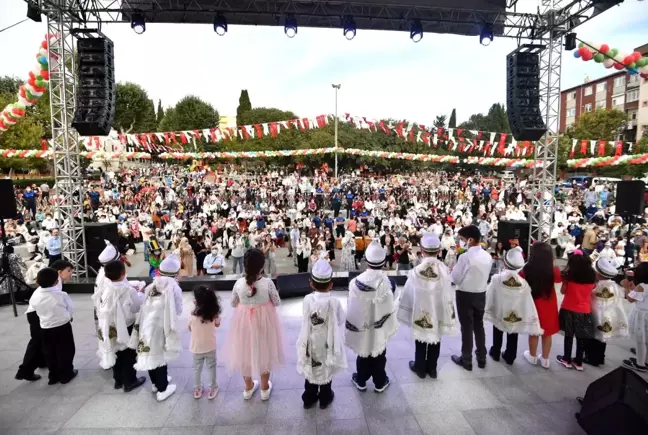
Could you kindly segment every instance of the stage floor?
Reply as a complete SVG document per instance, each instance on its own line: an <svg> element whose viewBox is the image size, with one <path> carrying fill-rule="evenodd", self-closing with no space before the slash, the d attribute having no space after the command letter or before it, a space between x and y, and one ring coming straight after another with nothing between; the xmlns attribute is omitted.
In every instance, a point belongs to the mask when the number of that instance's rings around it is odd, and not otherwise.
<svg viewBox="0 0 648 435"><path fill-rule="evenodd" d="M347 349L349 370L334 377L335 402L326 410L303 410L301 399L304 381L297 373L295 344L301 323L301 299L289 299L279 307L284 329L287 365L273 374L274 391L269 401L263 404L258 393L249 402L242 399L243 381L237 376L230 377L220 362L218 366L219 394L214 401L192 398L193 379L192 356L188 350L189 333L186 329L182 335L184 351L180 358L169 365L169 372L179 391L163 403L156 402L148 379L143 387L128 394L113 389L112 373L99 368L95 353L97 348L90 295L72 295L76 311L73 324L76 346L75 366L79 369L79 376L68 385L47 386L46 370L38 371L45 378L33 383L15 380L14 376L23 356L29 333L23 306L19 307L21 316L14 318L10 307L0 307L0 431L5 435L235 435L304 435L347 434L351 435L478 434L583 434L572 415L580 408L574 397L583 395L589 383L620 365L622 359L630 356L628 339L609 344L607 365L602 368L587 367L583 373L565 369L553 361L549 370L529 365L522 356L527 341L521 337L517 361L511 366L489 360L486 369L467 372L450 362L450 355L460 351L460 337L443 339L438 380L420 379L409 371L408 360L413 358L414 346L407 328L401 327L387 346L388 371L392 384L383 394L373 393L371 381L367 392L361 393L349 382L355 363L355 355ZM220 348L227 332L232 313L229 292L218 292L224 306L223 322L218 334ZM182 321L185 325L193 303L190 293L185 293ZM562 352L563 336L555 335L551 358ZM346 292L336 292L336 296L346 305ZM491 343L491 326L487 326L487 344Z"/></svg>

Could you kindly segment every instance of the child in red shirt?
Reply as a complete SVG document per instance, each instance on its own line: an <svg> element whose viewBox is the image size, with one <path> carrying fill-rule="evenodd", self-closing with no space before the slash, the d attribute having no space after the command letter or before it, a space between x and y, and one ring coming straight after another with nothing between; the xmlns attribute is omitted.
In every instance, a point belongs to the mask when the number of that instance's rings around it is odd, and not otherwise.
<svg viewBox="0 0 648 435"><path fill-rule="evenodd" d="M559 314L560 329L564 332L564 355L557 356L557 361L567 368L574 368L579 371L583 371L583 357L587 341L594 337L594 327L591 312L591 294L596 285L596 275L589 257L580 250L575 250L569 259L567 266L562 272L563 284L561 290L564 297ZM573 360L571 356L574 338L576 338L576 354Z"/></svg>

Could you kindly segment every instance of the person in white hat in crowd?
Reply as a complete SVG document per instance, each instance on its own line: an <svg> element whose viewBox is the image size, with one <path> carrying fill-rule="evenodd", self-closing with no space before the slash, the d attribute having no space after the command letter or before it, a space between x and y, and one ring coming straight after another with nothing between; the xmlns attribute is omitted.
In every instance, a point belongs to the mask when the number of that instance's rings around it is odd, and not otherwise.
<svg viewBox="0 0 648 435"><path fill-rule="evenodd" d="M618 274L615 261L608 258L599 257L593 266L596 273L597 283L591 298L592 307L591 311L594 323L594 338L587 340L583 362L596 366L604 364L606 345L607 340L617 337L625 337L629 336L628 323L628 318L623 307L623 302L625 295L624 289L613 280Z"/></svg>
<svg viewBox="0 0 648 435"><path fill-rule="evenodd" d="M325 410L334 398L334 393L331 388L332 379L335 374L346 369L347 365L344 343L344 326L346 317L340 301L329 293L333 286L332 276L333 272L331 265L327 260L318 260L313 266L311 273L310 285L314 292L305 297L303 301L303 308L302 325L297 342L297 372L305 377L305 390L302 396L305 409L311 408L319 399L320 408Z"/></svg>
<svg viewBox="0 0 648 435"><path fill-rule="evenodd" d="M356 270L355 253L355 239L353 233L347 230L342 240L342 250L341 261L343 269L348 272Z"/></svg>
<svg viewBox="0 0 648 435"><path fill-rule="evenodd" d="M133 368L139 371L148 371L153 386L152 389L158 401L164 401L176 391L176 385L169 384L170 378L167 372L167 363L179 356L182 349L180 338L180 323L178 319L183 309L182 292L176 280L181 267L180 259L173 254L163 260L160 266L160 276L156 276L153 281L145 290L144 300L131 335L129 346L137 350L137 361Z"/></svg>
<svg viewBox="0 0 648 435"><path fill-rule="evenodd" d="M610 241L606 241L604 244L604 248L600 251L599 255L599 259L606 258L604 259L612 260L615 264L617 255L615 251L612 247L612 245Z"/></svg>
<svg viewBox="0 0 648 435"><path fill-rule="evenodd" d="M108 281L94 300L98 321L97 335L98 339L98 354L100 366L105 370L113 368L114 388L129 392L142 385L145 381L145 377L138 377L134 366L137 355L134 349L128 347L136 316L142 303L143 295L140 290L133 287L125 280L126 272L125 264L118 260L114 260L104 265L105 277Z"/></svg>
<svg viewBox="0 0 648 435"><path fill-rule="evenodd" d="M33 260L35 261L29 267L26 272L25 277L25 282L31 285L36 284L36 278L39 271L47 266L43 261L42 257L39 253Z"/></svg>
<svg viewBox="0 0 648 435"><path fill-rule="evenodd" d="M488 354L496 361L500 361L500 356L507 364L512 365L517 355L518 334L523 334L537 336L542 335L543 331L540 325L539 317L533 299L530 285L518 273L524 266L525 262L522 248L516 247L507 251L503 259L504 269L499 273L493 276L488 286L486 296L486 302L484 318L493 324L493 343ZM504 331L507 335L506 351L501 352Z"/></svg>
<svg viewBox="0 0 648 435"><path fill-rule="evenodd" d="M435 233L425 233L420 242L422 257L421 264L417 266L409 273L398 308L398 320L403 324L411 328L412 336L415 341L415 356L414 361L409 361L409 369L423 379L428 374L433 378L437 378L437 363L440 352L441 340L443 336L458 335L458 326L454 306L455 295L450 278L450 271L438 258L441 248L441 242Z"/></svg>
<svg viewBox="0 0 648 435"><path fill-rule="evenodd" d="M396 314L397 304L394 299L395 283L382 273L382 268L385 262L385 252L377 238L369 244L365 252L365 256L367 263L367 270L349 282L349 290L345 339L346 345L357 354L356 371L352 376L352 381L358 390L366 391L366 382L372 377L375 392L382 393L391 384L385 370L387 341L395 334L398 327L398 323Z"/></svg>

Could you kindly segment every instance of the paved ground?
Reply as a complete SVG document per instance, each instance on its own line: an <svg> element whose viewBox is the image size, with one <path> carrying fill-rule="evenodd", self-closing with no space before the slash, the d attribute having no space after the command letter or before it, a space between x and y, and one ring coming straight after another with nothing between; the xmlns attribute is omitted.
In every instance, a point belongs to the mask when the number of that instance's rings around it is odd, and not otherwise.
<svg viewBox="0 0 648 435"><path fill-rule="evenodd" d="M401 327L388 346L388 371L392 384L386 392L379 395L370 390L361 394L351 385L350 376L356 355L349 351L350 370L334 379L335 400L328 410L303 410L301 400L303 380L295 371L295 343L301 322L301 299L286 300L280 308L285 334L286 366L273 374L274 390L270 401L262 403L258 394L250 402L242 399L243 381L237 376L229 377L223 366L218 367L219 394L214 401L192 399L192 358L188 350L189 332L182 336L185 350L180 359L170 364L169 370L179 391L163 403L157 403L150 391L150 381L138 390L127 394L112 389L111 371L102 371L98 365L91 302L87 295L73 295L76 311L73 324L77 349L75 363L80 373L69 385L48 386L44 380L33 383L17 381L13 378L22 357L28 337L28 328L24 315L14 319L9 306L0 308L0 433L7 435L182 435L286 434L303 435L347 434L351 435L478 434L582 434L572 415L579 409L575 397L583 394L588 384L619 365L622 359L628 356L629 341L622 341L608 346L608 362L604 368L587 368L583 373L565 369L553 363L549 371L529 364L522 357L526 341L521 337L518 359L510 366L489 360L486 369L467 372L452 363L449 357L460 349L460 338L443 339L438 380L421 380L410 372L407 365L414 348L408 329ZM225 308L222 326L218 332L220 347L227 332L232 310L229 306L229 292L220 292ZM191 302L190 294L184 293L185 308L181 322L186 323ZM551 357L561 352L563 339L557 334ZM346 306L346 292L336 293Z"/></svg>

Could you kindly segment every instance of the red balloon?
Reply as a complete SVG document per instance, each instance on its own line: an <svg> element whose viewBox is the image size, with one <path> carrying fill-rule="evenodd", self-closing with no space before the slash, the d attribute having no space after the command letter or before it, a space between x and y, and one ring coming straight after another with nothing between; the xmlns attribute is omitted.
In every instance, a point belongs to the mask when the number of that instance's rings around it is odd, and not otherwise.
<svg viewBox="0 0 648 435"><path fill-rule="evenodd" d="M589 61L593 59L593 53L591 51L587 50L585 54L585 55L582 56L584 61Z"/></svg>
<svg viewBox="0 0 648 435"><path fill-rule="evenodd" d="M42 41L41 46L42 48L46 49L48 48L48 44L47 41Z"/></svg>
<svg viewBox="0 0 648 435"><path fill-rule="evenodd" d="M645 79L648 79L648 73L641 73L640 76Z"/></svg>
<svg viewBox="0 0 648 435"><path fill-rule="evenodd" d="M642 54L640 52L634 51L636 52L633 52L631 56L632 56L634 62L642 58Z"/></svg>
<svg viewBox="0 0 648 435"><path fill-rule="evenodd" d="M608 52L610 49L608 45L606 44L602 44L599 50L600 52L604 54Z"/></svg>
<svg viewBox="0 0 648 435"><path fill-rule="evenodd" d="M629 55L630 56L626 56L623 60L623 63L626 65L631 65L629 64L633 63L633 56Z"/></svg>
<svg viewBox="0 0 648 435"><path fill-rule="evenodd" d="M587 55L585 54L589 52L588 48L584 46L578 49L578 51L581 57L585 57Z"/></svg>
<svg viewBox="0 0 648 435"><path fill-rule="evenodd" d="M624 69L624 65L618 62L614 64L614 68L618 70L620 70Z"/></svg>

